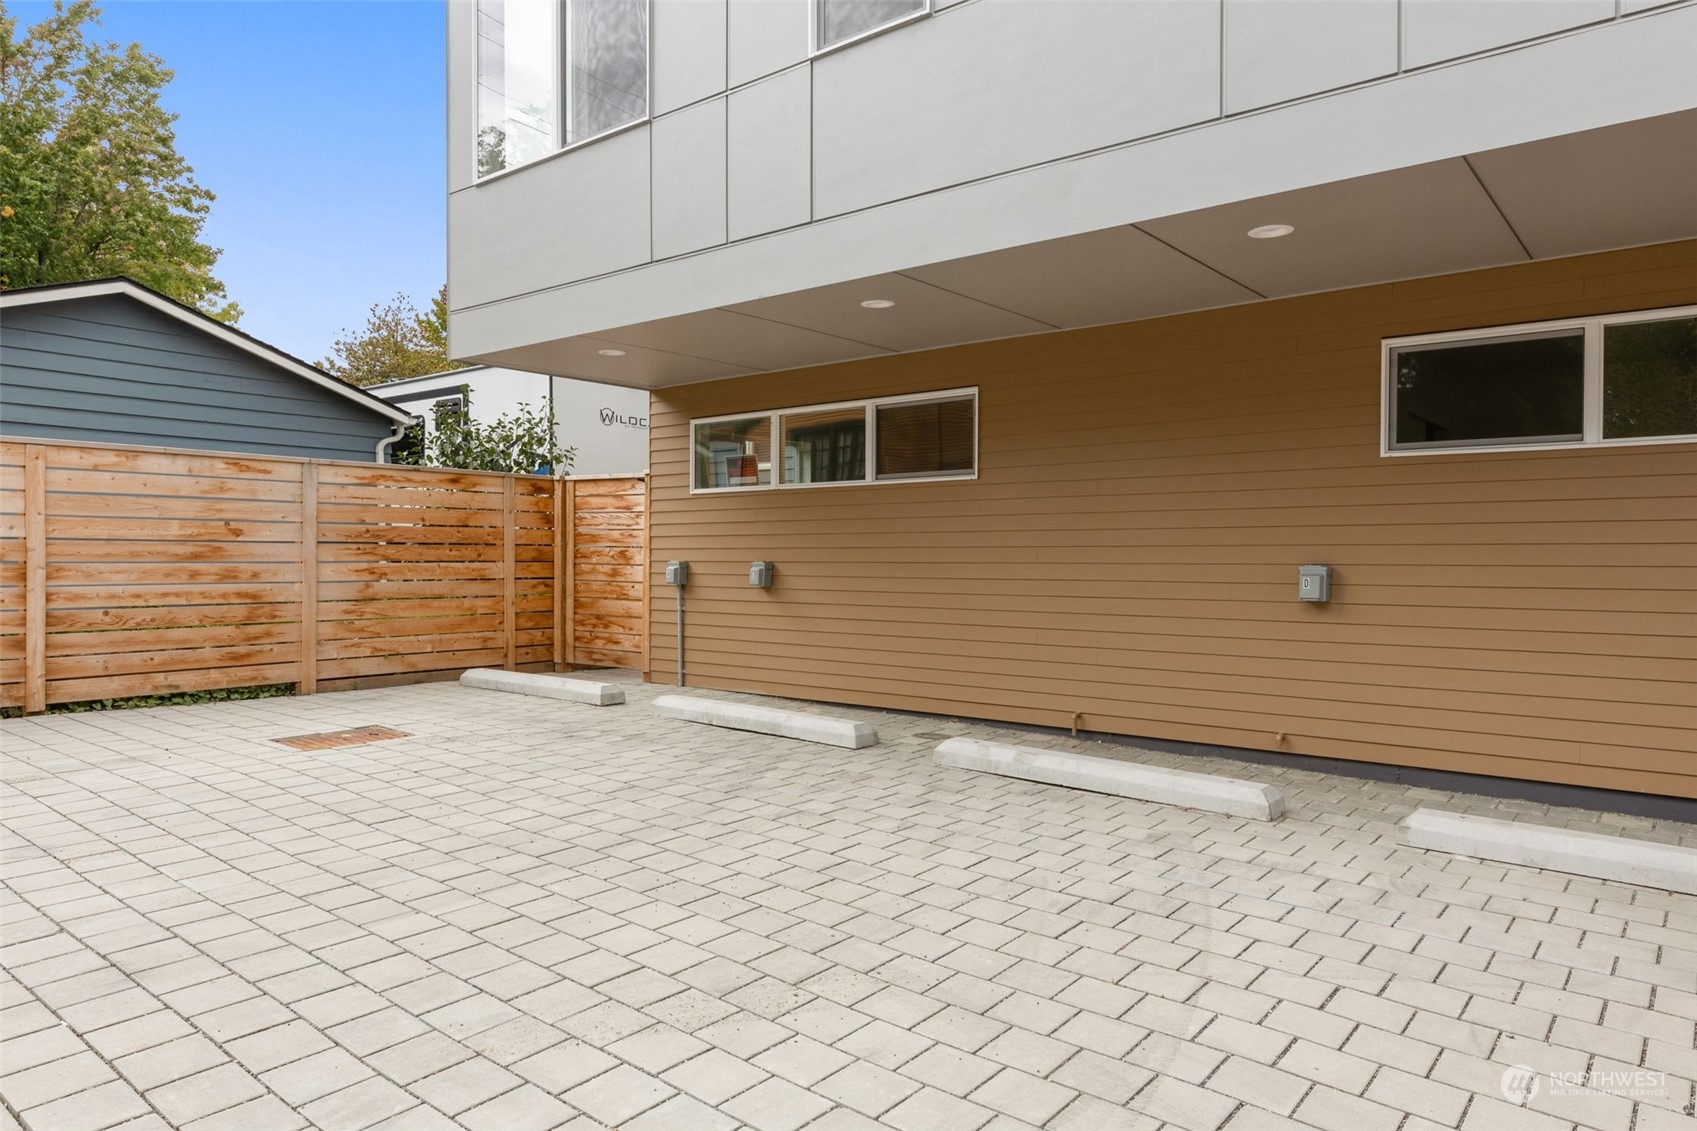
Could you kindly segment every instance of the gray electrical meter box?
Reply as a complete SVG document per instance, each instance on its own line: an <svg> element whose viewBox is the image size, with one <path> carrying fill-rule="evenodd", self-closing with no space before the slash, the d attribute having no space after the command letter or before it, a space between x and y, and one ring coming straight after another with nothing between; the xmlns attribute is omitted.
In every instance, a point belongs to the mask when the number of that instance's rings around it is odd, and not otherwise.
<svg viewBox="0 0 1697 1131"><path fill-rule="evenodd" d="M683 586L688 583L689 566L686 561L671 560L667 562L665 569L665 582L670 585Z"/></svg>
<svg viewBox="0 0 1697 1131"><path fill-rule="evenodd" d="M1309 602L1328 602L1330 598L1331 567L1327 565L1301 565L1299 569L1299 600Z"/></svg>
<svg viewBox="0 0 1697 1131"><path fill-rule="evenodd" d="M770 561L755 561L750 564L748 579L751 587L769 588L773 585L774 564Z"/></svg>

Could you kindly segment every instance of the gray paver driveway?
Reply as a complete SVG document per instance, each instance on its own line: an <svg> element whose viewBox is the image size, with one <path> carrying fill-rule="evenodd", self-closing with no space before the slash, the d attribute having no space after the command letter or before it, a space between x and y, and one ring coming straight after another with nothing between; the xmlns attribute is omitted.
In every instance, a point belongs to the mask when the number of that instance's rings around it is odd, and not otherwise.
<svg viewBox="0 0 1697 1131"><path fill-rule="evenodd" d="M940 733L997 736L995 728L873 714L884 744L854 753L657 720L645 705L659 689L632 686L630 706L600 709L440 685L279 700L29 719L5 723L2 1124L37 1128L400 1128L849 1129L1113 1128L1542 1131L1691 1131L1697 1019L1697 899L1401 848L1393 823L1417 803L1519 815L1690 842L1692 827L1452 797L1310 773L1256 770L1292 794L1293 814L1272 826L934 767L928 753ZM371 724L407 731L410 737L304 753L275 744L280 736ZM1541 1087L1524 1107L1508 1102L1504 1069L1535 1068Z"/></svg>

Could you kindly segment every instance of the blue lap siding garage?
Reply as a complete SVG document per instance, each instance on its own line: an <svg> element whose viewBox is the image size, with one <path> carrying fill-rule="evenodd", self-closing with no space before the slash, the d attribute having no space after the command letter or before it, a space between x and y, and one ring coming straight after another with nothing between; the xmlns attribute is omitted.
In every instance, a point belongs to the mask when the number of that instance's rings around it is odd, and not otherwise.
<svg viewBox="0 0 1697 1131"><path fill-rule="evenodd" d="M127 279L117 279L0 292L0 436L382 462L410 415L293 357Z"/></svg>

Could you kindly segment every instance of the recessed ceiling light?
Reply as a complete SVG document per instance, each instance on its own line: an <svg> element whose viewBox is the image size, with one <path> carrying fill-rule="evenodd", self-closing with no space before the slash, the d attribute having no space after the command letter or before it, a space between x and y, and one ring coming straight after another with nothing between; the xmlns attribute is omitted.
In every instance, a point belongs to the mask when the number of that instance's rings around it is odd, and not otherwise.
<svg viewBox="0 0 1697 1131"><path fill-rule="evenodd" d="M868 309L885 309L893 307L895 304L893 300L883 299L870 299L861 302L861 306Z"/></svg>
<svg viewBox="0 0 1697 1131"><path fill-rule="evenodd" d="M1279 223L1259 226L1251 229L1247 234L1250 238L1261 239L1272 239L1291 235L1295 230L1294 225Z"/></svg>
<svg viewBox="0 0 1697 1131"><path fill-rule="evenodd" d="M599 355L610 357L621 357L626 355L626 350L606 348L598 350Z"/></svg>

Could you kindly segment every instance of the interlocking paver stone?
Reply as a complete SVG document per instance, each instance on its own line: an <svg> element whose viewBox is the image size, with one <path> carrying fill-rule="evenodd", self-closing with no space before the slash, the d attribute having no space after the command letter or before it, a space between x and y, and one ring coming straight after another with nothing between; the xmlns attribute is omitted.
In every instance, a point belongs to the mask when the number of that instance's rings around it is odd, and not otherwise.
<svg viewBox="0 0 1697 1131"><path fill-rule="evenodd" d="M588 1127L942 1131L1156 1131L1314 1131L1685 1131L1697 1073L1697 898L1403 848L1394 823L1419 804L1697 845L1697 826L1260 767L1231 770L1284 788L1292 809L1277 827L935 767L928 754L938 732L1070 749L1068 737L871 712L884 744L843 757L763 736L705 732L643 713L658 688L626 683L630 705L612 714L549 701L489 702L489 692L437 685L225 704L4 721L0 914L0 1093L36 1127L328 1128L332 1131ZM1522 1108L1500 1098L1502 1070L1517 1063L1548 1071L1667 1071L1665 1090L1641 1097L1544 1093ZM277 747L276 736L400 723L408 738L319 752ZM1080 742L1093 752L1206 772L1217 762Z"/></svg>
<svg viewBox="0 0 1697 1131"><path fill-rule="evenodd" d="M831 1102L785 1080L769 1079L723 1104L722 1109L760 1131L796 1131L831 1108Z"/></svg>
<svg viewBox="0 0 1697 1131"><path fill-rule="evenodd" d="M113 1064L131 1085L144 1091L222 1064L230 1058L204 1036L191 1035L121 1058Z"/></svg>
<svg viewBox="0 0 1697 1131"><path fill-rule="evenodd" d="M374 1078L366 1080L328 1095L305 1106L301 1111L314 1125L329 1131L358 1131L418 1105L414 1097L388 1081Z"/></svg>
<svg viewBox="0 0 1697 1131"><path fill-rule="evenodd" d="M1061 1111L1078 1095L1076 1091L1012 1068L1006 1068L970 1095L973 1101L994 1111L1011 1114L1035 1125L1042 1125Z"/></svg>
<svg viewBox="0 0 1697 1131"><path fill-rule="evenodd" d="M122 1082L112 1081L24 1111L23 1117L31 1128L52 1128L56 1131L92 1131L112 1127L131 1118L141 1119L147 1116L148 1108L141 1096Z"/></svg>
<svg viewBox="0 0 1697 1131"><path fill-rule="evenodd" d="M35 1107L113 1079L116 1075L110 1066L92 1052L82 1050L73 1055L0 1077L0 1094L20 1110Z"/></svg>
<svg viewBox="0 0 1697 1131"><path fill-rule="evenodd" d="M306 1119L273 1096L261 1096L184 1125L182 1131L290 1131L308 1126Z"/></svg>
<svg viewBox="0 0 1697 1131"><path fill-rule="evenodd" d="M710 1104L719 1104L769 1078L769 1074L754 1067L745 1061L717 1049L712 1049L662 1074L662 1078L669 1084Z"/></svg>
<svg viewBox="0 0 1697 1131"><path fill-rule="evenodd" d="M631 1067L621 1065L564 1093L562 1099L598 1120L611 1125L623 1122L655 1106L676 1093L668 1085Z"/></svg>
<svg viewBox="0 0 1697 1131"><path fill-rule="evenodd" d="M983 1107L927 1087L901 1103L882 1117L882 1122L903 1131L975 1131L990 1122L995 1113Z"/></svg>
<svg viewBox="0 0 1697 1131"><path fill-rule="evenodd" d="M575 1115L573 1109L553 1098L543 1091L530 1085L524 1085L457 1115L457 1123L471 1131L545 1131L560 1126Z"/></svg>
<svg viewBox="0 0 1697 1131"><path fill-rule="evenodd" d="M155 1088L146 1093L147 1100L170 1121L179 1125L219 1112L265 1093L265 1087L237 1065L226 1064Z"/></svg>
<svg viewBox="0 0 1697 1131"><path fill-rule="evenodd" d="M293 1106L300 1106L373 1075L372 1070L342 1049L329 1049L264 1074L261 1079L265 1086Z"/></svg>

